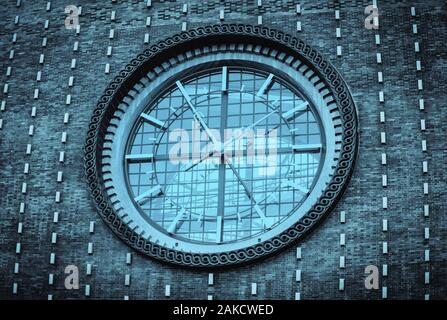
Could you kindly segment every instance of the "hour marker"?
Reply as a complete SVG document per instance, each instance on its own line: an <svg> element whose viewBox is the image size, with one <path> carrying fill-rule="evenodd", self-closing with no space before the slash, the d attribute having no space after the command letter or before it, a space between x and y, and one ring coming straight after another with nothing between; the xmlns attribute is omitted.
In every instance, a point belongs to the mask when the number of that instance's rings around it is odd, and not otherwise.
<svg viewBox="0 0 447 320"><path fill-rule="evenodd" d="M217 243L221 243L222 241L222 237L223 221L222 216L217 216L216 229L216 241Z"/></svg>
<svg viewBox="0 0 447 320"><path fill-rule="evenodd" d="M283 182L282 186L286 187L290 187L296 190L298 190L303 193L307 194L310 191L307 188L303 187L300 185L299 184L287 179L288 180L283 180Z"/></svg>
<svg viewBox="0 0 447 320"><path fill-rule="evenodd" d="M189 105L191 105L191 98L184 87L180 81L176 81L176 84L182 94L186 100Z"/></svg>
<svg viewBox="0 0 447 320"><path fill-rule="evenodd" d="M309 169L316 168L320 165L317 163L315 164L308 164L306 167ZM303 164L291 162L290 165L296 167L302 167L303 165ZM305 172L308 169L304 169ZM301 170L295 170L298 171L303 171Z"/></svg>
<svg viewBox="0 0 447 320"><path fill-rule="evenodd" d="M129 154L125 157L128 162L151 162L153 159L153 154Z"/></svg>
<svg viewBox="0 0 447 320"><path fill-rule="evenodd" d="M183 219L186 212L187 211L183 208L181 208L181 209L172 222L169 226L167 230L170 233L175 233L178 227L177 225L180 220Z"/></svg>
<svg viewBox="0 0 447 320"><path fill-rule="evenodd" d="M290 110L283 113L282 115L286 120L290 120L296 118L299 114L300 111L306 111L308 106L308 102L303 102L296 107Z"/></svg>
<svg viewBox="0 0 447 320"><path fill-rule="evenodd" d="M269 228L271 226L267 221L267 219L264 213L261 209L258 204L255 204L254 207L255 210L257 214L258 214L262 221L265 228Z"/></svg>
<svg viewBox="0 0 447 320"><path fill-rule="evenodd" d="M228 76L228 70L226 66L225 65L222 69L222 90L223 92L227 92L228 90L227 84Z"/></svg>
<svg viewBox="0 0 447 320"><path fill-rule="evenodd" d="M141 194L134 199L135 201L141 204L141 202L147 198L154 197L158 196L162 194L162 189L160 185L158 185Z"/></svg>
<svg viewBox="0 0 447 320"><path fill-rule="evenodd" d="M299 153L317 153L321 151L322 145L320 144L304 144L302 145L293 145L292 148L294 152Z"/></svg>
<svg viewBox="0 0 447 320"><path fill-rule="evenodd" d="M156 127L160 129L164 128L165 123L156 118L149 115L145 113L143 113L140 115L145 121L151 125Z"/></svg>
<svg viewBox="0 0 447 320"><path fill-rule="evenodd" d="M269 75L259 90L256 95L259 96L261 96L265 94L269 87L272 81L274 76L273 74L269 74Z"/></svg>
<svg viewBox="0 0 447 320"><path fill-rule="evenodd" d="M305 170L296 170L292 169L289 173L291 177L292 175L294 179L305 179L309 178L310 175L313 176L317 173L316 172L317 168L313 169Z"/></svg>

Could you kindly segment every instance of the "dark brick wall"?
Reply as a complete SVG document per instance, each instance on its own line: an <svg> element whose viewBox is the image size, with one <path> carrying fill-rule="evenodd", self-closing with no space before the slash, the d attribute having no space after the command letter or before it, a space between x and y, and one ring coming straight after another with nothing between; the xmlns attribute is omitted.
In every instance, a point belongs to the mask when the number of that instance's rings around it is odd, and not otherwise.
<svg viewBox="0 0 447 320"><path fill-rule="evenodd" d="M209 293L216 299L294 299L296 291L305 299L382 299L382 287L386 287L388 299L423 299L427 293L431 299L443 299L447 296L446 209L446 128L447 54L445 43L447 36L447 5L445 1L379 1L380 30L369 30L364 27L365 9L372 1L274 1L263 0L260 8L255 1L154 1L149 9L144 1L51 1L51 11L46 11L47 1L22 0L19 7L12 1L1 1L3 10L0 25L0 100L5 102L0 134L0 297L7 299L60 299L85 298L85 285L91 286L90 299L123 299L165 299L165 285L171 285L171 298L206 299ZM298 245L302 250L302 260L296 260L296 247L290 248L267 260L242 267L214 271L214 286L208 286L208 271L187 270L162 264L133 252L132 264L126 265L126 253L132 251L111 233L95 212L85 181L83 170L83 146L91 112L105 87L127 62L152 43L181 31L181 22L187 22L187 28L219 23L219 9L225 9L225 22L257 24L259 15L263 16L263 24L296 35L321 51L339 70L350 87L358 108L361 131L359 160L347 192L333 213L310 235ZM364 285L364 268L369 264L388 267L388 276L380 275L380 290L365 290ZM64 28L64 8L71 4L82 6L80 34ZM66 290L64 286L64 268L72 263L80 269L80 290ZM258 294L254 297L250 295L252 281L258 283ZM295 269L302 271L302 283L295 282ZM340 233L346 234L346 246L339 246ZM388 232L382 232L382 219L388 219ZM345 256L346 268L339 268L339 256ZM339 221L340 211L346 211L346 224ZM426 131L420 131L420 119L426 119ZM381 153L387 153L387 166L381 164ZM422 173L422 161L428 161L428 173ZM388 209L382 209L382 197L388 197ZM430 250L430 262L424 262L424 250ZM425 271L430 271L430 284L424 284ZM387 144L380 142L380 132L386 132ZM58 162L60 151L65 151L65 163ZM425 111L418 110L421 97L425 100ZM382 242L388 243L388 254L382 254ZM383 64L376 63L376 52L381 52ZM421 152L422 139L427 141L427 152ZM388 187L382 187L383 174L388 176ZM92 275L86 275L87 262L92 264ZM384 83L377 82L378 71L383 72ZM386 113L386 123L380 123L380 111ZM57 171L63 171L63 182L57 182ZM61 191L61 203L55 203L55 193ZM57 244L51 244L52 232L57 232ZM127 273L131 278L130 287L123 284ZM69 76L74 76L74 87L67 86ZM423 79L424 89L418 90L417 79ZM59 212L59 223L53 223L54 211ZM429 240L424 239L424 228L430 228ZM422 62L422 71L416 71L416 59ZM385 102L379 103L379 90L384 92ZM35 74L42 70L42 80L37 83ZM66 94L72 94L71 105L66 105ZM61 143L62 132L67 132L67 143ZM429 193L424 196L423 183L428 183ZM88 232L91 220L95 223L94 233ZM25 163L29 163L29 174L22 173ZM188 3L188 14L182 13L183 3ZM302 13L296 14L296 3L301 3ZM144 44L144 33L149 33L150 43ZM27 143L32 145L32 153L26 156ZM429 217L424 217L424 207L429 204ZM115 38L109 39L109 29L115 29ZM414 50L414 41L420 43L420 53ZM381 37L380 47L375 44L375 34ZM108 45L113 47L112 56L106 56ZM413 35L412 24L418 24L418 33ZM341 27L341 38L336 38L336 27ZM337 57L337 46L342 46L342 57ZM34 125L34 135L28 135L29 125ZM339 290L339 279L344 279L344 290ZM73 52L74 42L79 41L79 51ZM70 121L64 125L65 112L70 114ZM104 73L106 63L110 63L110 74ZM38 99L32 99L36 88L40 90ZM335 19L335 9L340 10L340 21ZM55 253L55 264L50 264L50 254ZM70 69L72 58L76 58L76 68ZM45 57L43 65L38 63L41 52ZM87 248L93 242L93 253L88 255ZM145 27L148 15L152 18L150 27ZM416 17L411 16L411 6L416 7ZM302 22L302 31L297 31L297 20ZM49 285L49 274L54 274L54 283ZM112 10L116 11L116 21L110 19ZM26 195L21 192L24 181L27 185ZM24 214L19 212L21 202L25 204ZM15 253L18 241L21 245L21 253ZM19 222L23 225L22 234L17 232ZM14 273L15 262L20 264L18 273ZM43 37L47 37L47 47L42 47ZM31 116L32 107L36 107L36 117ZM14 50L14 58L9 60L10 50ZM4 93L4 84L8 84L8 93ZM48 18L49 29L43 29ZM17 283L17 294L12 292ZM18 40L12 41L15 32ZM12 72L7 76L8 65Z"/></svg>

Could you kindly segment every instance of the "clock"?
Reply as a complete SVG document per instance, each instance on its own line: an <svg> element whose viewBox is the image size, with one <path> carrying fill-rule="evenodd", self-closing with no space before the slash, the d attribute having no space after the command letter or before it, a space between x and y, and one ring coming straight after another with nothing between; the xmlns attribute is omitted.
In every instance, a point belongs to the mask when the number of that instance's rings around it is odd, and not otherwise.
<svg viewBox="0 0 447 320"><path fill-rule="evenodd" d="M299 240L334 207L346 186L353 169L357 152L357 117L354 103L346 85L333 67L318 53L300 40L270 29L239 25L219 25L185 32L156 44L132 61L115 79L106 90L93 114L85 148L85 163L88 182L100 214L115 233L131 246L147 255L168 262L186 266L209 267L242 263L266 256Z"/></svg>

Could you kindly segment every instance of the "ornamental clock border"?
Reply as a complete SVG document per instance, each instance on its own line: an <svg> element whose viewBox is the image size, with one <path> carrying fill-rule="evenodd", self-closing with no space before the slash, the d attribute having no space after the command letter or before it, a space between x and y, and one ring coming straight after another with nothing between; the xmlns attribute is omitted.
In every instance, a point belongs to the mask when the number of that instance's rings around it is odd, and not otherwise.
<svg viewBox="0 0 447 320"><path fill-rule="evenodd" d="M348 87L334 67L317 51L297 38L279 31L265 27L236 24L224 24L197 28L169 37L155 44L131 61L111 82L97 104L92 116L84 149L85 171L88 183L95 205L103 219L116 235L133 248L151 257L178 265L193 267L214 267L239 264L270 255L302 238L333 209L345 190L353 172L358 152L358 122L356 108ZM118 211L114 203L113 194L109 193L110 182L103 155L108 153L108 140L107 133L122 102L129 98L130 90L141 84L140 80L145 74L151 82L177 62L191 55L200 55L203 47L215 53L232 51L239 52L249 51L253 54L268 56L290 68L298 68L304 66L309 70L309 80L322 85L318 88L324 95L330 106L330 112L336 114L338 144L336 153L337 163L329 181L318 199L303 216L286 230L268 239L245 248L215 253L198 253L182 251L166 247L141 235L124 220L126 214ZM182 56L186 51L188 55Z"/></svg>

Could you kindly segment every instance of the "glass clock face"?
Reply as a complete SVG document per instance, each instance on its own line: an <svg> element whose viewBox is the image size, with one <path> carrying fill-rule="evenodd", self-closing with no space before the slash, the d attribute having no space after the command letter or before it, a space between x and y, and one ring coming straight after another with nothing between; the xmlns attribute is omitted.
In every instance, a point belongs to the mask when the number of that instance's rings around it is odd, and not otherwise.
<svg viewBox="0 0 447 320"><path fill-rule="evenodd" d="M258 70L229 66L203 71L175 81L152 103L148 105L136 120L128 141L124 158L126 179L130 196L139 213L160 231L171 237L194 243L211 244L231 243L255 237L275 228L295 211L309 195L319 172L325 147L320 121L310 102L278 76Z"/></svg>

